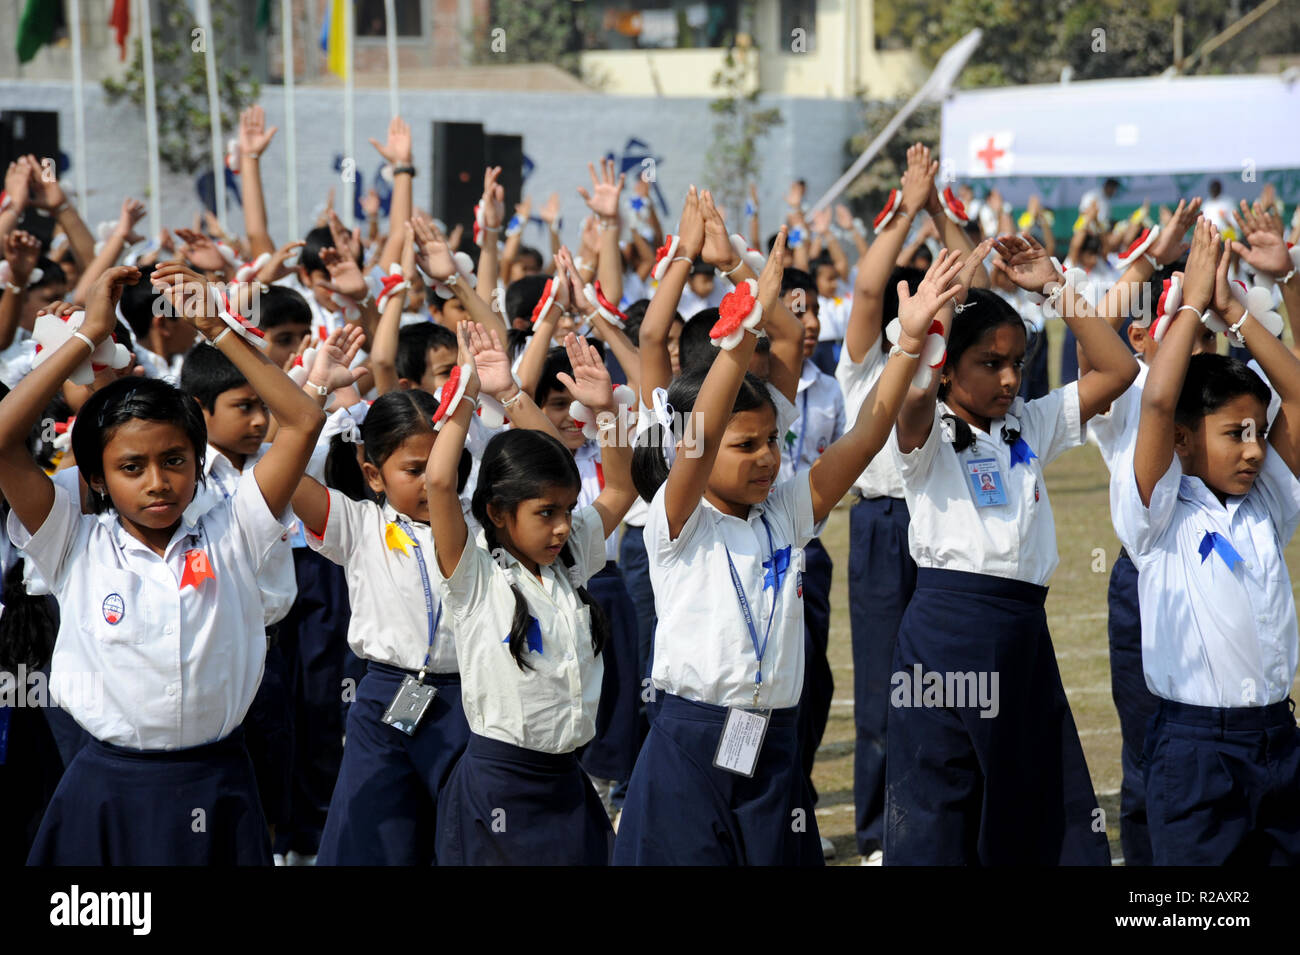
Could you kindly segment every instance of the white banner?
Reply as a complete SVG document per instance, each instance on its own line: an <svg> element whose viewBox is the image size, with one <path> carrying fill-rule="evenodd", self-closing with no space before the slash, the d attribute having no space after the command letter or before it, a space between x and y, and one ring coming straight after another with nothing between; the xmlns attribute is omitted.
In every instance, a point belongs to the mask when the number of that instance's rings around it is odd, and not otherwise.
<svg viewBox="0 0 1300 955"><path fill-rule="evenodd" d="M1259 171L1300 168L1300 83L1284 81L1280 76L1182 77L1092 81L959 92L946 99L942 111L942 158L952 161L952 174L961 179L1019 176L1166 176L1181 173L1237 173L1250 183Z"/></svg>

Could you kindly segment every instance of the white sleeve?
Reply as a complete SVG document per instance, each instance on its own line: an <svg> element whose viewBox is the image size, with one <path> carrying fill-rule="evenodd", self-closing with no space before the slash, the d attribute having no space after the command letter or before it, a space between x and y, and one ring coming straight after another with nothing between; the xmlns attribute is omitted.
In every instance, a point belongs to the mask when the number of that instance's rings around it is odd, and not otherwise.
<svg viewBox="0 0 1300 955"><path fill-rule="evenodd" d="M328 499L327 517L322 536L318 537L304 523L304 536L309 548L336 564L343 565L350 559L366 521L377 506L370 502L357 502L335 489L327 489Z"/></svg>
<svg viewBox="0 0 1300 955"><path fill-rule="evenodd" d="M1269 446L1262 467L1250 494L1259 496L1267 509L1282 546L1286 546L1293 536L1300 521L1300 482L1276 450Z"/></svg>
<svg viewBox="0 0 1300 955"><path fill-rule="evenodd" d="M699 503L685 522L676 539L670 539L665 500L667 481L664 482L648 505L644 536L645 545L650 559L662 567L670 565L689 548L693 540L701 531L705 519L703 502Z"/></svg>
<svg viewBox="0 0 1300 955"><path fill-rule="evenodd" d="M776 409L777 431L779 436L784 436L791 428L798 418L798 412L794 404L789 401L780 391L769 383L767 387Z"/></svg>
<svg viewBox="0 0 1300 955"><path fill-rule="evenodd" d="M904 485L915 488L924 480L933 466L939 451L943 432L940 407L936 401L934 412L934 420L925 442L920 446L904 454L899 446L897 428L892 429L887 440L889 452L893 457Z"/></svg>
<svg viewBox="0 0 1300 955"><path fill-rule="evenodd" d="M1137 484L1134 468L1135 445L1130 443L1116 461L1110 484L1111 513L1115 528L1122 543L1136 563L1155 548L1159 541L1169 529L1175 513L1179 487L1183 473L1179 459L1171 451L1171 463L1152 491L1149 507L1143 505Z"/></svg>
<svg viewBox="0 0 1300 955"><path fill-rule="evenodd" d="M274 548L281 544L283 536L291 531L295 519L291 507L286 505L284 513L278 516L271 513L256 479L255 466L242 474L231 500L231 521L250 557L250 563L256 573L262 571Z"/></svg>
<svg viewBox="0 0 1300 955"><path fill-rule="evenodd" d="M588 579L602 571L606 563L606 552L603 520L597 510L589 505L575 510L570 535L568 541L574 561L573 567L582 574L584 587Z"/></svg>
<svg viewBox="0 0 1300 955"><path fill-rule="evenodd" d="M65 581L72 555L78 551L76 544L83 521L79 497L60 484L54 482L54 497L50 510L41 526L34 532L30 532L20 521L16 512L12 511L8 514L7 529L13 546L23 551L30 564L38 571L52 592L57 594Z"/></svg>
<svg viewBox="0 0 1300 955"><path fill-rule="evenodd" d="M1066 450L1082 444L1084 433L1081 422L1077 382L1072 382L1026 404L1017 399L1013 413L1022 419L1022 436L1041 461L1044 467Z"/></svg>
<svg viewBox="0 0 1300 955"><path fill-rule="evenodd" d="M819 523L814 521L809 472L805 470L797 473L788 480L774 488L764 505L766 513L771 514L774 523L778 521L786 538L798 547L803 547L824 528L825 520Z"/></svg>

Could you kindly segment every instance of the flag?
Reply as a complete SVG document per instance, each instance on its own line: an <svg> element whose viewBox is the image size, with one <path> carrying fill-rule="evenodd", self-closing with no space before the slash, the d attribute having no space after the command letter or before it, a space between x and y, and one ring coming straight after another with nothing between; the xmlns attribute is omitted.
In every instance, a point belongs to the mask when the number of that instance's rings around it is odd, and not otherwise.
<svg viewBox="0 0 1300 955"><path fill-rule="evenodd" d="M259 0L256 13L255 21L255 25L258 30L265 30L269 28L271 13L270 4L270 0Z"/></svg>
<svg viewBox="0 0 1300 955"><path fill-rule="evenodd" d="M64 27L63 3L52 3L47 0L27 0L17 30L16 48L20 63L25 63L33 59L40 48L52 42L56 31Z"/></svg>
<svg viewBox="0 0 1300 955"><path fill-rule="evenodd" d="M1012 149L1014 134L1010 131L986 131L977 133L971 136L968 143L969 167L975 174L993 176L1011 174L1014 168L1014 155Z"/></svg>
<svg viewBox="0 0 1300 955"><path fill-rule="evenodd" d="M341 78L346 78L347 11L346 6L347 0L329 0L329 4L323 20L320 43L322 50L326 52L327 68Z"/></svg>
<svg viewBox="0 0 1300 955"><path fill-rule="evenodd" d="M126 47L130 24L130 0L115 0L110 17L109 24L115 31L116 41L120 51L120 60L126 60Z"/></svg>

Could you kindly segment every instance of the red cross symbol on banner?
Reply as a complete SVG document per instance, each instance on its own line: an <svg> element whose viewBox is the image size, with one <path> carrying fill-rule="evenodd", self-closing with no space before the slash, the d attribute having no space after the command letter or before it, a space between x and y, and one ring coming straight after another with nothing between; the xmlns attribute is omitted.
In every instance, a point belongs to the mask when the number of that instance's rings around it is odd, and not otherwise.
<svg viewBox="0 0 1300 955"><path fill-rule="evenodd" d="M995 168L995 160L1007 154L1005 150L996 148L994 138L990 136L985 147L976 153L976 157L985 164L987 171L992 172Z"/></svg>

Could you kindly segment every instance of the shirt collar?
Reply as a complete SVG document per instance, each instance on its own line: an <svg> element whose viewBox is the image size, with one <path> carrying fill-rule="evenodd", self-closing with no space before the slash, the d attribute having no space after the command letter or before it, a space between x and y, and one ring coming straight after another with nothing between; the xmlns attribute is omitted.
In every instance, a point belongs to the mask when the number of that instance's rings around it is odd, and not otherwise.
<svg viewBox="0 0 1300 955"><path fill-rule="evenodd" d="M714 505L705 497L701 495L700 504L713 512L721 520L743 521L749 525L760 519L765 512L765 502L760 502L750 506L750 512L747 519L739 518L723 512Z"/></svg>
<svg viewBox="0 0 1300 955"><path fill-rule="evenodd" d="M797 393L801 393L817 382L820 372L820 370L811 359L805 359L802 367L799 381L797 387Z"/></svg>
<svg viewBox="0 0 1300 955"><path fill-rule="evenodd" d="M118 513L111 509L96 516L101 524L109 528L119 549L124 552L131 550L158 556L153 550L126 530ZM187 507L183 513L181 521L165 549L161 559L168 560L172 557L178 544L191 537L197 539L201 536L200 531L201 515L195 516L191 514L192 507Z"/></svg>

